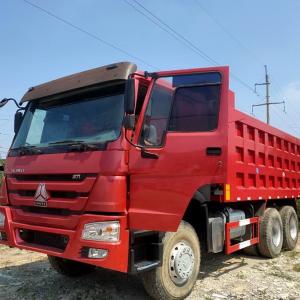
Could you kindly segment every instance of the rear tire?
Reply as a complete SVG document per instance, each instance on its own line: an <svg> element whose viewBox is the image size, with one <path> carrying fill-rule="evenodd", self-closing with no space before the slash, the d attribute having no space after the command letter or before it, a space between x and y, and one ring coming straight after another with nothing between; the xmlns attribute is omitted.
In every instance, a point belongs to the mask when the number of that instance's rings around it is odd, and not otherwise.
<svg viewBox="0 0 300 300"><path fill-rule="evenodd" d="M274 208L267 208L265 211L263 216L260 221L260 233L259 235L260 241L258 245L258 249L261 255L267 257L272 258L277 257L280 253L282 248L283 240L283 227L281 218L279 212Z"/></svg>
<svg viewBox="0 0 300 300"><path fill-rule="evenodd" d="M162 266L141 274L144 286L148 294L155 299L160 300L165 300L169 299L176 300L183 299L190 294L198 277L200 265L200 245L198 237L194 229L189 223L182 221L177 231L178 232L168 232L163 239L163 249Z"/></svg>
<svg viewBox="0 0 300 300"><path fill-rule="evenodd" d="M65 276L72 277L76 277L88 274L94 271L95 270L95 266L75 261L62 258L48 255L48 259L51 266L59 273Z"/></svg>
<svg viewBox="0 0 300 300"><path fill-rule="evenodd" d="M292 250L296 247L298 239L298 219L297 214L295 210L292 206L284 206L279 210L283 225L283 249L288 250Z"/></svg>

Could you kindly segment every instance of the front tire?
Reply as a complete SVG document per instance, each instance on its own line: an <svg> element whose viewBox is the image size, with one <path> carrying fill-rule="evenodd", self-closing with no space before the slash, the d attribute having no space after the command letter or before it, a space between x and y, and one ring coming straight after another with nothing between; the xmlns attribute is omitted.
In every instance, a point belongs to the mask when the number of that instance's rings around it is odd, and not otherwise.
<svg viewBox="0 0 300 300"><path fill-rule="evenodd" d="M279 210L283 225L283 249L288 250L292 250L296 247L298 239L298 219L297 214L295 210L292 206L284 206Z"/></svg>
<svg viewBox="0 0 300 300"><path fill-rule="evenodd" d="M260 241L258 245L258 249L261 255L265 257L273 258L278 256L281 251L283 243L283 227L281 217L278 211L274 208L267 208L265 211L263 216L260 221L260 233L259 235Z"/></svg>
<svg viewBox="0 0 300 300"><path fill-rule="evenodd" d="M190 294L198 277L200 265L200 244L197 234L194 229L189 223L182 221L177 231L178 232L168 232L163 239L163 249L162 266L142 274L142 278L144 286L149 295L158 300L164 300L169 299L176 300L183 299Z"/></svg>
<svg viewBox="0 0 300 300"><path fill-rule="evenodd" d="M65 276L72 277L76 277L85 275L90 273L94 271L95 270L95 266L71 260L53 256L48 255L48 259L51 266L59 273Z"/></svg>

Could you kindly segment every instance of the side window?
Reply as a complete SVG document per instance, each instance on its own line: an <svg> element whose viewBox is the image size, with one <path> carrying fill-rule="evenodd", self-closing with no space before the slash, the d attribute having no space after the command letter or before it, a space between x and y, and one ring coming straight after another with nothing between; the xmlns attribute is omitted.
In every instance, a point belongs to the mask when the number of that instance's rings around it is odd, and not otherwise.
<svg viewBox="0 0 300 300"><path fill-rule="evenodd" d="M169 131L190 132L201 132L212 131L216 129L218 124L218 118L220 102L219 100L220 96L220 85L206 85L202 86L179 87L175 92L174 100L169 125Z"/></svg>
<svg viewBox="0 0 300 300"><path fill-rule="evenodd" d="M155 84L152 91L144 118L142 130L140 138L140 144L144 146L152 147L161 146L164 136L166 132L169 118L171 104L173 92L172 88L168 86L166 79L158 79Z"/></svg>
<svg viewBox="0 0 300 300"><path fill-rule="evenodd" d="M137 100L135 112L136 117L138 117L139 116L142 109L142 108L145 98L147 92L148 86L141 84L140 83L138 90Z"/></svg>

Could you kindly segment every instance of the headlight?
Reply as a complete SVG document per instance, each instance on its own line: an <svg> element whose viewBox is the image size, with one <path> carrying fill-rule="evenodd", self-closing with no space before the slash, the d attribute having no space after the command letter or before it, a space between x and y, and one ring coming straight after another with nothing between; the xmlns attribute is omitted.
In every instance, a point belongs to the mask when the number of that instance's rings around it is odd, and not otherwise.
<svg viewBox="0 0 300 300"><path fill-rule="evenodd" d="M4 227L5 221L5 215L2 213L0 213L0 227Z"/></svg>
<svg viewBox="0 0 300 300"><path fill-rule="evenodd" d="M119 241L120 225L118 221L113 221L111 222L98 222L85 224L84 227L82 234L82 239L87 240L103 241L110 242L115 242Z"/></svg>

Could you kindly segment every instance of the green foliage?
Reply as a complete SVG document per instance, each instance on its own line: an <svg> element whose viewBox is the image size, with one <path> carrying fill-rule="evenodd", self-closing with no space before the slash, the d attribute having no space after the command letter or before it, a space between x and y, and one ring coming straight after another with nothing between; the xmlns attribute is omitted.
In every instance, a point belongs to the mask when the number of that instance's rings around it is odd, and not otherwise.
<svg viewBox="0 0 300 300"><path fill-rule="evenodd" d="M299 264L295 264L293 267L293 270L297 272L300 272L300 263L297 263Z"/></svg>

